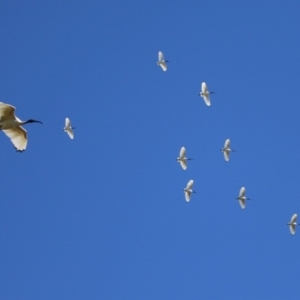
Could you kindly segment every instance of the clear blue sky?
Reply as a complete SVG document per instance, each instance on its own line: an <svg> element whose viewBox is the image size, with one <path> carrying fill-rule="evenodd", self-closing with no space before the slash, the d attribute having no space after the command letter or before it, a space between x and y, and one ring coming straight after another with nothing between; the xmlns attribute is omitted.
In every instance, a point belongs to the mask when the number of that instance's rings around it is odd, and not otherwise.
<svg viewBox="0 0 300 300"><path fill-rule="evenodd" d="M300 139L299 134L300 88L300 42L299 1L4 1L0 2L0 100L16 107L17 116L25 120L31 118L43 121L44 125L28 124L29 145L24 153L17 153L6 136L1 132L0 267L0 298L5 300L104 299L297 299L300 293L299 278L300 231L292 237L286 225L293 213L300 213L299 184ZM212 107L207 107L198 95L201 81L206 81L212 92ZM181 145L186 147L188 156L195 158L184 172L176 161ZM245 186L249 197L255 199L242 210L235 199L241 186ZM231 138L232 148L237 150L226 164L220 151L226 138ZM190 178L194 180L195 194L189 204L185 202L182 190ZM62 130L65 117L69 117L76 128L73 142ZM163 72L156 64L159 49L170 62L168 72Z"/></svg>

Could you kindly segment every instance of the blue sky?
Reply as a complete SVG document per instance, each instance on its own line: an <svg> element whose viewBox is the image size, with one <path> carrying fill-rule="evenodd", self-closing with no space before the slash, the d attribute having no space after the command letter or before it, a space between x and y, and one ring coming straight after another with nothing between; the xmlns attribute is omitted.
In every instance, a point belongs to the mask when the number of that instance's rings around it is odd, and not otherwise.
<svg viewBox="0 0 300 300"><path fill-rule="evenodd" d="M299 232L291 236L286 225L293 213L300 213L299 194L300 161L299 114L300 107L299 72L300 2L294 1L125 1L1 1L0 6L0 69L1 101L15 106L18 118L42 120L43 124L27 124L29 145L24 153L16 153L6 135L0 134L2 160L0 214L0 299L7 299L294 299L299 295ZM186 146L188 156L194 158L185 172L175 161L181 146ZM245 186L249 197L254 199L242 211L235 199L241 186ZM207 107L198 95L203 80L213 92L211 107ZM232 148L237 150L226 164L220 151L226 138L231 138ZM185 202L182 190L190 179L194 179L195 193L190 203ZM69 117L76 128L72 142L63 131L65 117ZM168 72L163 72L156 64L159 49L170 62Z"/></svg>

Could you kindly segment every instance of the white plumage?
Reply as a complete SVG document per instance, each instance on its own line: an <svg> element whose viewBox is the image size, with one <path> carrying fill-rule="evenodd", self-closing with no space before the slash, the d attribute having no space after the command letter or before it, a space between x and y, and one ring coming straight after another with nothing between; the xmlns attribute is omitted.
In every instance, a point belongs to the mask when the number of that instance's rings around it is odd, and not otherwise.
<svg viewBox="0 0 300 300"><path fill-rule="evenodd" d="M157 65L159 65L161 67L163 71L167 71L167 66L166 62L167 62L169 61L165 61L163 53L160 50L158 53L158 60Z"/></svg>
<svg viewBox="0 0 300 300"><path fill-rule="evenodd" d="M10 139L17 151L21 152L25 150L27 145L27 131L20 125L24 125L28 123L32 123L36 122L42 124L42 122L31 119L27 121L22 121L18 118L15 115L15 107L11 106L11 105L0 102L0 130L2 130Z"/></svg>
<svg viewBox="0 0 300 300"><path fill-rule="evenodd" d="M194 183L194 180L190 180L187 184L186 188L184 190L185 198L186 202L190 202L192 192L193 193L194 193L196 192L192 190L192 187Z"/></svg>
<svg viewBox="0 0 300 300"><path fill-rule="evenodd" d="M71 122L69 118L66 118L65 120L65 124L64 131L67 132L67 133L71 139L74 139L73 127L71 126Z"/></svg>
<svg viewBox="0 0 300 300"><path fill-rule="evenodd" d="M177 159L177 160L180 164L183 170L186 170L187 168L187 160L192 160L191 158L187 158L186 155L186 151L185 147L181 147L180 151L179 156Z"/></svg>
<svg viewBox="0 0 300 300"><path fill-rule="evenodd" d="M294 214L291 218L290 222L286 225L289 225L290 232L293 236L295 234L296 226L299 225L296 221L297 221L297 214Z"/></svg>
<svg viewBox="0 0 300 300"><path fill-rule="evenodd" d="M251 199L246 197L245 192L246 194L246 190L245 187L243 187L240 189L239 196L240 197L236 198L238 200L240 205L242 209L244 209L246 205L246 200L251 200Z"/></svg>
<svg viewBox="0 0 300 300"><path fill-rule="evenodd" d="M236 151L230 148L230 139L226 139L223 149L222 147L221 150L224 153L224 157L225 161L229 161L231 151L232 152L236 152Z"/></svg>
<svg viewBox="0 0 300 300"><path fill-rule="evenodd" d="M204 100L205 104L208 106L212 105L211 104L210 98L210 94L215 93L213 92L209 92L208 89L207 84L204 82L202 82L201 87L201 92L199 94Z"/></svg>

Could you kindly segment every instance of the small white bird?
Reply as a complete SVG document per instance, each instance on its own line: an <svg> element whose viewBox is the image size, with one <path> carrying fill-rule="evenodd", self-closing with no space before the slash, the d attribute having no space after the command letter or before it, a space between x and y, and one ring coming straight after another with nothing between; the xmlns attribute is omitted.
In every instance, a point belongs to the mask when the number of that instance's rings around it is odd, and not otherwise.
<svg viewBox="0 0 300 300"><path fill-rule="evenodd" d="M183 189L185 196L185 198L186 202L190 202L191 195L192 193L196 193L196 192L192 190L192 185L193 187L194 180L190 180L187 184L186 188L184 188L184 191Z"/></svg>
<svg viewBox="0 0 300 300"><path fill-rule="evenodd" d="M187 160L193 160L192 158L188 158L184 155L186 155L186 151L185 147L181 147L180 151L179 156L177 159L177 160L180 164L183 170L186 170L187 168Z"/></svg>
<svg viewBox="0 0 300 300"><path fill-rule="evenodd" d="M72 129L76 129L75 128L71 126L71 122L69 118L66 118L65 120L65 124L64 131L67 132L67 133L72 140L74 138L74 134Z"/></svg>
<svg viewBox="0 0 300 300"><path fill-rule="evenodd" d="M294 214L291 218L290 222L286 225L289 225L290 232L293 236L295 234L296 226L300 224L297 224L296 219L297 221L297 214Z"/></svg>
<svg viewBox="0 0 300 300"><path fill-rule="evenodd" d="M158 53L158 60L157 65L161 66L161 67L163 71L167 71L167 65L166 63L170 61L166 60L164 60L164 56L162 52L160 50Z"/></svg>
<svg viewBox="0 0 300 300"><path fill-rule="evenodd" d="M224 157L225 161L229 161L230 152L236 152L236 150L230 149L230 139L226 139L224 146L224 148L219 149L224 153Z"/></svg>
<svg viewBox="0 0 300 300"><path fill-rule="evenodd" d="M211 104L210 100L210 96L208 95L215 93L213 92L209 92L208 89L207 84L204 82L202 82L201 87L201 92L199 94L204 100L207 106L210 106Z"/></svg>
<svg viewBox="0 0 300 300"><path fill-rule="evenodd" d="M242 187L240 190L239 195L240 196L235 199L239 200L239 203L242 209L244 209L246 205L246 200L253 200L251 199L246 197L245 194L246 190L245 187Z"/></svg>
<svg viewBox="0 0 300 300"><path fill-rule="evenodd" d="M27 145L27 131L20 125L25 125L25 124L37 122L38 123L43 124L42 122L31 119L26 121L22 121L15 116L15 107L11 106L11 105L0 102L0 128L10 139L12 143L17 151L21 152L25 150Z"/></svg>

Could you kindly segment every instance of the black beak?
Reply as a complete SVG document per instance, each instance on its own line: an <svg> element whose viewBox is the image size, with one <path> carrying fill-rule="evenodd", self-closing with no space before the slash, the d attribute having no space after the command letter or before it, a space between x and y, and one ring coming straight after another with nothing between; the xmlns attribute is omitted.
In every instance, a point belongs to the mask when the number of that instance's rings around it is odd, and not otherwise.
<svg viewBox="0 0 300 300"><path fill-rule="evenodd" d="M26 124L29 123L38 123L43 124L41 121L33 120L34 119L29 119L26 123Z"/></svg>

